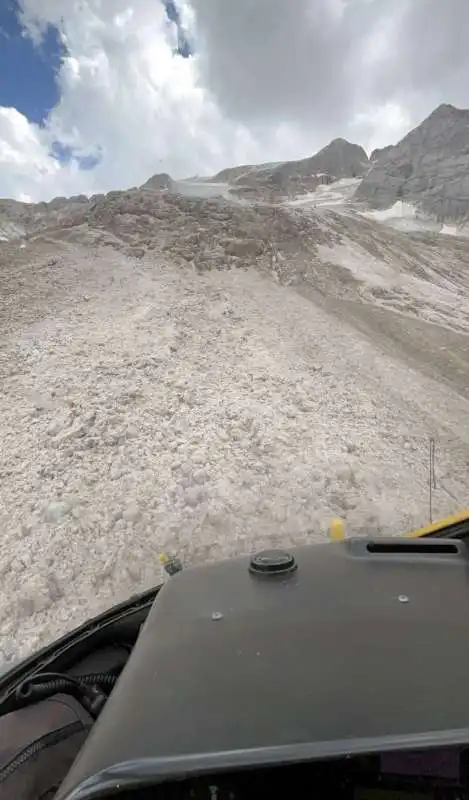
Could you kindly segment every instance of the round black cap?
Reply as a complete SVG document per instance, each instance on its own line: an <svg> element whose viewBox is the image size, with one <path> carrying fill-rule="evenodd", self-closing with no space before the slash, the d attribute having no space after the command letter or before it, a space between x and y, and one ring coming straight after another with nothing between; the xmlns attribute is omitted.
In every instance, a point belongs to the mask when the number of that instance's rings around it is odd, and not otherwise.
<svg viewBox="0 0 469 800"><path fill-rule="evenodd" d="M251 559L249 569L250 572L258 575L276 575L288 573L293 571L298 567L292 554L282 550L264 550L254 555Z"/></svg>

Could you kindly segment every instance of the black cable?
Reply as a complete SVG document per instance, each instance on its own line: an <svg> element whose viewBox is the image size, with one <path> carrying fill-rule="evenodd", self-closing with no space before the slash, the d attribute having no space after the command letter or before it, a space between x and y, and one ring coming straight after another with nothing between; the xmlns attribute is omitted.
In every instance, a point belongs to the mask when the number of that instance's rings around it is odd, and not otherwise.
<svg viewBox="0 0 469 800"><path fill-rule="evenodd" d="M46 672L39 673L26 679L17 687L16 694L19 699L27 699L32 691L39 687L59 691L68 685L83 686L97 686L113 688L118 679L118 675L111 673L98 673L73 676L63 673Z"/></svg>
<svg viewBox="0 0 469 800"><path fill-rule="evenodd" d="M100 673L72 676L61 673L43 672L24 680L16 689L16 697L22 706L45 699L55 694L62 693L71 694L96 718L107 700L107 694L103 689L112 690L118 679L118 675L114 673Z"/></svg>

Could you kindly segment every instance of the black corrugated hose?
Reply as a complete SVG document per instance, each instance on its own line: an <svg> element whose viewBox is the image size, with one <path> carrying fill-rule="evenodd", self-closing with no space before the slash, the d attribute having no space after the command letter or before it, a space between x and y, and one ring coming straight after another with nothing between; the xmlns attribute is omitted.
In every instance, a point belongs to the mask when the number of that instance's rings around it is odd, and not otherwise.
<svg viewBox="0 0 469 800"><path fill-rule="evenodd" d="M118 680L118 673L100 673L72 676L61 673L43 672L26 679L16 688L16 699L22 706L42 700L58 693L72 694L93 717L97 717L105 704L108 695Z"/></svg>

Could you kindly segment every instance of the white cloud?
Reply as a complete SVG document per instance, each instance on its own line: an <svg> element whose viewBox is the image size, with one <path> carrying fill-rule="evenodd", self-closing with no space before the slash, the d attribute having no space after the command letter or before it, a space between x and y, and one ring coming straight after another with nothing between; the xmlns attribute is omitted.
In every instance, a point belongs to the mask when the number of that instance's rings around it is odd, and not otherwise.
<svg viewBox="0 0 469 800"><path fill-rule="evenodd" d="M204 83L202 65L205 53L186 59L173 55L178 40L175 25L168 20L160 0L79 0L22 0L22 23L36 43L49 23L58 28L69 53L58 76L61 98L44 128L31 124L17 110L0 108L0 196L29 196L34 200L48 199L59 194L91 193L140 184L156 172L168 172L174 177L211 173L231 164L297 158L311 154L334 136L355 133L358 140L366 146L392 141L401 121L408 119L402 109L399 125L389 110L367 109L365 96L359 114L352 115L349 130L306 123L284 114L280 98L278 119L260 120L241 119L230 113ZM101 153L101 161L93 171L80 170L76 159L62 166L49 154L54 140L70 148L80 157ZM178 2L184 27L194 34L198 0ZM331 20L341 21L350 5L342 0L333 0ZM255 85L257 75L246 76ZM340 52L334 57L340 61Z"/></svg>
<svg viewBox="0 0 469 800"><path fill-rule="evenodd" d="M399 104L390 102L383 105L372 107L364 112L358 112L354 117L350 125L351 129L356 128L366 135L369 151L396 143L412 128L412 118L406 109Z"/></svg>
<svg viewBox="0 0 469 800"><path fill-rule="evenodd" d="M24 195L40 200L42 195L74 193L82 178L76 166L63 171L55 160L49 156L49 135L36 125L31 123L15 109L0 107L0 195L21 199Z"/></svg>
<svg viewBox="0 0 469 800"><path fill-rule="evenodd" d="M17 111L2 109L5 121L0 129L0 151L2 159L0 195L18 196L24 192L37 199L44 199L62 192L99 191L139 184L158 171L167 171L176 177L195 172L206 173L251 154L260 155L260 149L247 130L223 119L215 103L198 81L197 60L174 57L173 52L177 42L175 26L168 21L161 3L145 0L117 0L104 4L94 0L64 5L60 0L23 0L23 22L36 42L47 23L58 26L69 53L59 74L61 100L50 116L45 131L31 124ZM48 153L54 139L71 148L81 157L102 150L102 163L91 172L80 172L75 162L61 167ZM187 8L183 18L186 25L191 18Z"/></svg>

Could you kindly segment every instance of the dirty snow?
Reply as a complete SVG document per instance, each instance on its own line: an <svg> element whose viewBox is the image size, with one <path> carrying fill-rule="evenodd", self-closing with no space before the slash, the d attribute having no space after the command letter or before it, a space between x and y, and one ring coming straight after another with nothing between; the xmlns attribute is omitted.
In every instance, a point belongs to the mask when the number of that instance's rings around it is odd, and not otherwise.
<svg viewBox="0 0 469 800"><path fill-rule="evenodd" d="M25 233L24 227L5 220L3 220L0 225L0 242L4 242L8 241L12 239L17 239L23 237Z"/></svg>
<svg viewBox="0 0 469 800"><path fill-rule="evenodd" d="M382 223L397 230L404 232L413 232L417 231L438 233L451 236L463 235L467 235L466 225L454 225L441 223L427 214L420 211L416 206L411 203L403 201L396 201L390 208L359 212L362 216Z"/></svg>
<svg viewBox="0 0 469 800"><path fill-rule="evenodd" d="M25 654L106 607L160 580L159 552L177 553L186 564L247 552L267 545L322 541L331 515L346 516L350 530L396 533L428 520L428 436L440 441L439 466L449 491L436 492L434 513L448 513L465 500L466 473L451 469L455 441L462 461L469 456L469 404L457 395L379 353L370 342L298 294L251 270L215 271L201 275L155 256L136 261L108 248L92 251L69 245L58 258L31 263L28 279L38 290L25 311L23 298L10 298L0 319L0 419L2 440L0 514L2 553L0 565L0 663Z"/></svg>
<svg viewBox="0 0 469 800"><path fill-rule="evenodd" d="M188 197L208 198L213 197L219 197L230 198L230 185L226 182L211 182L196 180L186 180L182 181L174 181L173 191Z"/></svg>
<svg viewBox="0 0 469 800"><path fill-rule="evenodd" d="M331 207L343 205L352 198L357 188L361 182L362 178L343 178L328 184L320 184L314 192L310 192L292 200L286 201L286 205L294 206Z"/></svg>

